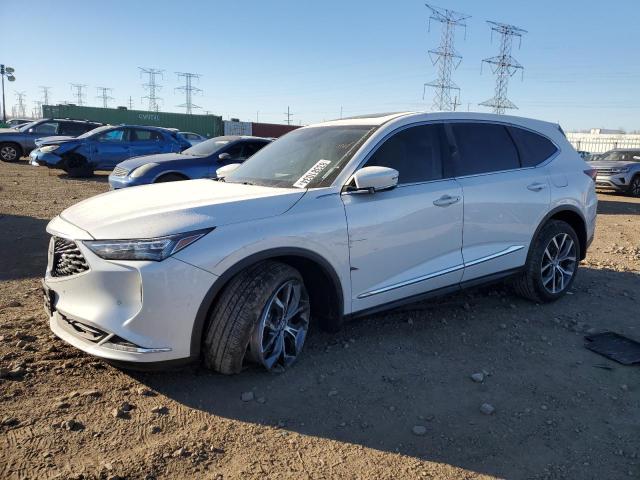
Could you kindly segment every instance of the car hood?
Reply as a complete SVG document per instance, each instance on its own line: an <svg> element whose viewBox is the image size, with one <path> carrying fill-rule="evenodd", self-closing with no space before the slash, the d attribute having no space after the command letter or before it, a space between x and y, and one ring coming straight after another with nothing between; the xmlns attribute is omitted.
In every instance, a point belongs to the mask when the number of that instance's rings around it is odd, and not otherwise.
<svg viewBox="0 0 640 480"><path fill-rule="evenodd" d="M628 166L639 165L639 162L627 161L594 161L589 163L589 165L595 168L619 168Z"/></svg>
<svg viewBox="0 0 640 480"><path fill-rule="evenodd" d="M39 146L49 145L62 143L71 140L75 140L75 137L67 136L49 136L47 137L43 137L36 139L35 143Z"/></svg>
<svg viewBox="0 0 640 480"><path fill-rule="evenodd" d="M175 153L166 153L164 154L158 154L135 157L131 158L120 163L118 167L124 168L129 171L131 171L140 166L150 163L157 163L159 164L172 161L193 159L197 157Z"/></svg>
<svg viewBox="0 0 640 480"><path fill-rule="evenodd" d="M304 194L306 190L263 187L203 180L172 182L140 186L110 192L87 199L63 211L59 216L64 220L85 231L96 239L118 239L149 238L271 217L287 212Z"/></svg>

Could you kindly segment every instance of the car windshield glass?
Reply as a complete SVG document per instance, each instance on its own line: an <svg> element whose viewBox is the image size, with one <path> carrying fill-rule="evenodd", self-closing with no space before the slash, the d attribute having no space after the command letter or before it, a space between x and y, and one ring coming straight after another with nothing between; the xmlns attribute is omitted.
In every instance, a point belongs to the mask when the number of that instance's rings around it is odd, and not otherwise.
<svg viewBox="0 0 640 480"><path fill-rule="evenodd" d="M36 123L39 123L36 121L32 122L30 122L18 128L19 131L22 132L26 132L29 128L33 127Z"/></svg>
<svg viewBox="0 0 640 480"><path fill-rule="evenodd" d="M623 161L640 162L640 151L612 151L605 154L601 157L596 160L600 161Z"/></svg>
<svg viewBox="0 0 640 480"><path fill-rule="evenodd" d="M329 186L364 141L376 128L371 126L355 125L357 126L329 126L309 127L295 130L263 148L226 177L225 181L231 183L244 183L267 186L289 188L307 188Z"/></svg>
<svg viewBox="0 0 640 480"><path fill-rule="evenodd" d="M219 150L223 147L229 143L229 140L222 140L219 138L214 138L207 140L200 143L181 152L186 155L199 156L207 156L212 154Z"/></svg>
<svg viewBox="0 0 640 480"><path fill-rule="evenodd" d="M78 136L77 138L87 138L104 131L113 128L113 126L101 126L87 132L83 134Z"/></svg>

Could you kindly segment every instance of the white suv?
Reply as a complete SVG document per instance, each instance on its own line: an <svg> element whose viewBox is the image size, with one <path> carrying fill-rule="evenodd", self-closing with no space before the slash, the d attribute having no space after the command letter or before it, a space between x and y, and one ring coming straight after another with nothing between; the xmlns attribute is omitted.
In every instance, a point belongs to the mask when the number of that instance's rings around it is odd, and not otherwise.
<svg viewBox="0 0 640 480"><path fill-rule="evenodd" d="M529 119L473 113L401 113L340 120L298 129L269 145L234 170L227 166L224 179L176 182L132 188L96 196L67 209L49 223L47 230L53 235L44 285L52 331L81 350L120 363L178 362L202 358L208 367L226 374L239 372L248 361L275 370L289 366L300 354L310 325L337 331L344 319L508 276L512 277L517 292L537 302L555 301L569 289L594 234L597 201L594 185L595 171L588 166L566 140L558 125Z"/></svg>

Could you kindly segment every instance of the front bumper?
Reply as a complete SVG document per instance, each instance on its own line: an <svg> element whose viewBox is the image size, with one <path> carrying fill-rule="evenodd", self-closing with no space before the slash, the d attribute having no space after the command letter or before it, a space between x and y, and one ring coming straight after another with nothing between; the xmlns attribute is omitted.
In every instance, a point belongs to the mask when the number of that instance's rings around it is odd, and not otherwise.
<svg viewBox="0 0 640 480"><path fill-rule="evenodd" d="M629 182L626 177L626 174L622 174L606 175L596 175L596 189L612 190L616 191L623 192L627 191L629 187Z"/></svg>
<svg viewBox="0 0 640 480"><path fill-rule="evenodd" d="M53 311L49 319L51 330L64 341L90 354L113 361L129 363L145 363L177 361L192 357L191 346L192 331L197 311L217 276L172 257L161 262L141 261L107 261L98 257L78 240L77 245L89 266L88 271L64 277L52 277L49 264L44 281L45 288L51 291L49 297Z"/></svg>
<svg viewBox="0 0 640 480"><path fill-rule="evenodd" d="M137 178L131 178L129 175L125 176L119 176L109 175L109 185L112 190L141 185L145 185L151 182L143 177Z"/></svg>
<svg viewBox="0 0 640 480"><path fill-rule="evenodd" d="M34 166L45 166L53 168L60 168L61 157L52 152L41 152L39 148L32 150L29 156L29 163Z"/></svg>

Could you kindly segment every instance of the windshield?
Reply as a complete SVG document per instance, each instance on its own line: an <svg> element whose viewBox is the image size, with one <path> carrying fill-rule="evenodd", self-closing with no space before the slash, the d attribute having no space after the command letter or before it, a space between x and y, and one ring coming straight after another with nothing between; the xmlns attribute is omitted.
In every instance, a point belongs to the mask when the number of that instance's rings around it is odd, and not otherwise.
<svg viewBox="0 0 640 480"><path fill-rule="evenodd" d="M110 125L106 125L108 126L103 126L95 128L94 129L84 133L84 134L78 136L75 138L88 138L95 134L97 134L106 130L112 129L114 127Z"/></svg>
<svg viewBox="0 0 640 480"><path fill-rule="evenodd" d="M640 151L611 151L606 153L599 158L597 158L597 161L621 161L640 162Z"/></svg>
<svg viewBox="0 0 640 480"><path fill-rule="evenodd" d="M260 150L223 180L230 183L244 183L267 186L289 188L307 188L327 186L331 183L368 136L374 131L376 127L359 125L359 126L325 126L296 129Z"/></svg>
<svg viewBox="0 0 640 480"><path fill-rule="evenodd" d="M202 142L183 151L182 154L196 156L207 156L212 154L219 150L230 142L229 140L224 140L220 137L216 137Z"/></svg>
<svg viewBox="0 0 640 480"><path fill-rule="evenodd" d="M34 126L34 125L38 123L38 121L34 121L23 125L17 129L21 132L25 132L30 128Z"/></svg>

